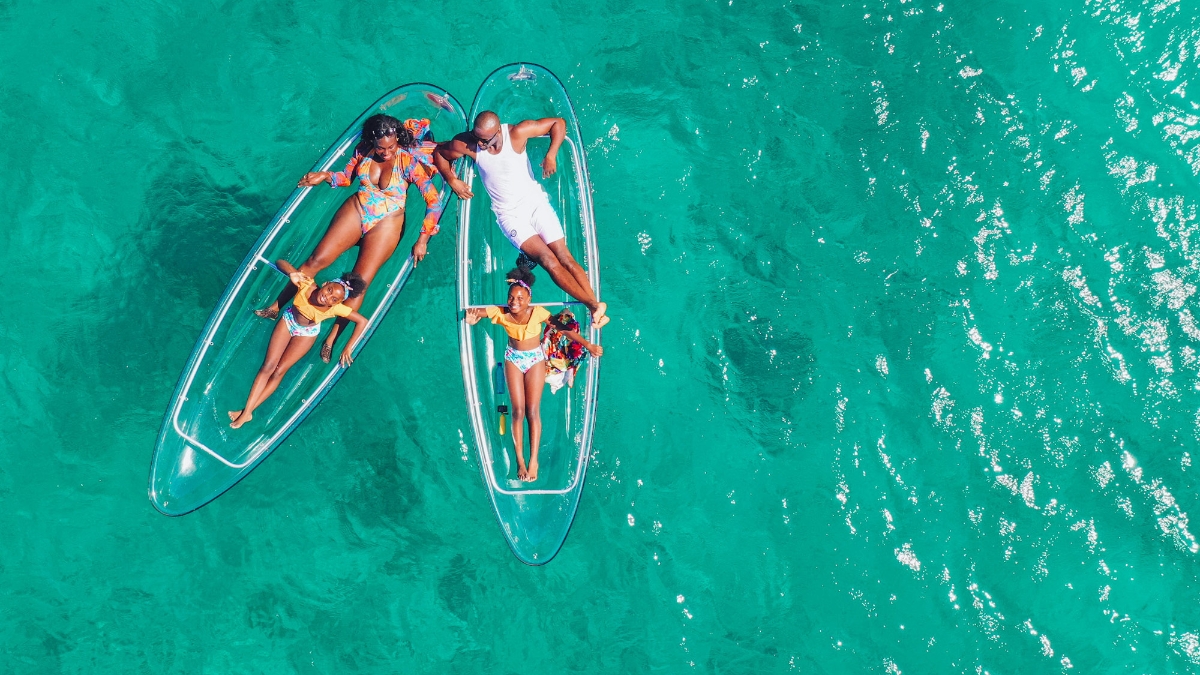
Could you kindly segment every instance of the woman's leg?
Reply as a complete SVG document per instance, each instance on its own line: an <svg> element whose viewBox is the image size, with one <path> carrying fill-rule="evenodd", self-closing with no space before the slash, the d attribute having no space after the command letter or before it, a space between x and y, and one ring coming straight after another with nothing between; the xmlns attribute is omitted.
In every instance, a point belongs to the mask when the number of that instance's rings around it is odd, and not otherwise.
<svg viewBox="0 0 1200 675"><path fill-rule="evenodd" d="M361 216L358 209L356 196L352 194L339 208L332 218L325 234L305 263L299 267L299 271L311 277L335 262L340 255L355 245L361 237ZM297 287L288 283L270 306L256 311L256 314L264 318L276 318L280 308L293 298Z"/></svg>
<svg viewBox="0 0 1200 675"><path fill-rule="evenodd" d="M536 481L538 477L538 455L542 426L540 415L540 403L545 385L546 373L546 361L544 360L531 367L524 375L523 390L526 415L529 427L530 451L530 458L527 472L527 480L531 482ZM516 425L514 420L514 430Z"/></svg>
<svg viewBox="0 0 1200 675"><path fill-rule="evenodd" d="M352 271L363 278L369 288L375 276L383 265L391 258L403 236L405 227L405 211L401 209L378 222L359 242L360 251ZM346 319L338 318L322 346L321 355L323 361L330 362L334 345L341 331L350 322ZM361 295L344 303L356 311L360 308L365 298L365 292Z"/></svg>
<svg viewBox="0 0 1200 675"><path fill-rule="evenodd" d="M267 349L263 363L254 380L245 405L242 409L228 411L232 422L231 427L236 429L252 418L252 411L257 406L262 391L265 387L270 375L279 363L292 337L285 322L281 321L274 327Z"/></svg>
<svg viewBox="0 0 1200 675"><path fill-rule="evenodd" d="M265 379L259 389L259 380L263 378L266 364L256 377L255 384L258 394L257 399L248 400L247 405L231 426L236 428L251 420L253 411L275 392L282 378L299 359L307 353L316 342L316 336L289 336L291 337L274 367L265 373ZM256 392L252 391L252 398Z"/></svg>
<svg viewBox="0 0 1200 675"><path fill-rule="evenodd" d="M505 375L512 407L513 418L511 428L516 454L518 469L518 480L527 480L527 471L523 453L524 449L523 437L524 433L525 401L524 387L525 377L518 367L505 359Z"/></svg>

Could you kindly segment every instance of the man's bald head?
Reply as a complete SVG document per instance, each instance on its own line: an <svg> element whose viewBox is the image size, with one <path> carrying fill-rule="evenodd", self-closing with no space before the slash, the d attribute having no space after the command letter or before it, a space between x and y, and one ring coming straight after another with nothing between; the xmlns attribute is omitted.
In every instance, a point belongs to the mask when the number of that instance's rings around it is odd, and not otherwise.
<svg viewBox="0 0 1200 675"><path fill-rule="evenodd" d="M474 119L473 130L477 137L488 138L492 136L499 130L500 122L498 115L491 111L483 111Z"/></svg>

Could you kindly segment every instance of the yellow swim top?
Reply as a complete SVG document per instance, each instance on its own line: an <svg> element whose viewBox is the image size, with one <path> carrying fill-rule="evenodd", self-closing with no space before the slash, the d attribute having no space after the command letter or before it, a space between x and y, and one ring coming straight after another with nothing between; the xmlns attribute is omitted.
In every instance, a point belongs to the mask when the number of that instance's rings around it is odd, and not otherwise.
<svg viewBox="0 0 1200 675"><path fill-rule="evenodd" d="M328 309L318 309L309 302L309 296L316 285L310 282L300 286L293 300L293 306L306 318L318 324L329 318L338 317L347 317L353 312L351 308L341 303L335 305Z"/></svg>
<svg viewBox="0 0 1200 675"><path fill-rule="evenodd" d="M510 338L519 341L531 338L540 338L542 333L542 324L547 321L551 314L548 310L540 306L533 307L529 320L524 323L518 323L514 321L512 316L506 313L504 307L490 306L486 308L487 316L491 319L493 324L502 325Z"/></svg>

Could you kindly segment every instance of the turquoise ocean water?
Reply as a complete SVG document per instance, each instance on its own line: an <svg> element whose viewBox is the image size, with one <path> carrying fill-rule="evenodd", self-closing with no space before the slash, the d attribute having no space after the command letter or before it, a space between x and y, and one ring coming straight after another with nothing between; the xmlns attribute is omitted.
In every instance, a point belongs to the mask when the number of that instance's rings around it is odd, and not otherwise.
<svg viewBox="0 0 1200 675"><path fill-rule="evenodd" d="M0 673L1137 673L1200 672L1200 553L1195 455L1200 429L1200 263L1197 204L1200 198L1200 17L1189 2L893 0L850 4L729 2L378 5L369 3L0 3L1 259L9 310L0 341ZM485 74L516 59L543 63L567 82L589 147L606 300L611 308L594 456L576 523L560 555L545 568L526 568L507 551L468 449L453 312L452 227L448 227L350 373L294 437L225 497L183 519L160 517L145 498L150 452L176 378L227 279L302 172L370 101L405 81L434 81L468 102Z"/></svg>

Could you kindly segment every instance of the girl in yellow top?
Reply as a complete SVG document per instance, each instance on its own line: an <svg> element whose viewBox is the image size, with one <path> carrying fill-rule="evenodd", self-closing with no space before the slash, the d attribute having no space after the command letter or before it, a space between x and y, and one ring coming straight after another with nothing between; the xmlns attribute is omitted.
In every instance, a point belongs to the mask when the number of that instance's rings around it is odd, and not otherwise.
<svg viewBox="0 0 1200 675"><path fill-rule="evenodd" d="M510 339L504 355L506 381L513 408L512 432L520 481L535 482L538 476L538 454L541 434L540 403L546 379L546 354L542 345L542 326L552 315L543 307L531 306L531 287L536 279L531 272L519 268L508 272L509 291L507 307L494 306L467 309L465 319L472 326L486 316L495 324L503 326ZM528 421L530 444L530 459L527 467L523 457L524 420Z"/></svg>
<svg viewBox="0 0 1200 675"><path fill-rule="evenodd" d="M229 411L232 428L236 429L252 419L252 412L276 390L282 378L295 363L311 349L320 331L319 324L324 320L335 317L345 317L357 324L354 338L343 350L340 361L343 367L348 367L352 362L351 352L367 326L367 319L343 303L362 294L367 284L358 274L350 273L317 287L313 279L302 273L285 260L278 260L277 268L288 274L291 283L298 288L291 305L284 311L271 336L264 361L254 380L249 396L243 409Z"/></svg>

